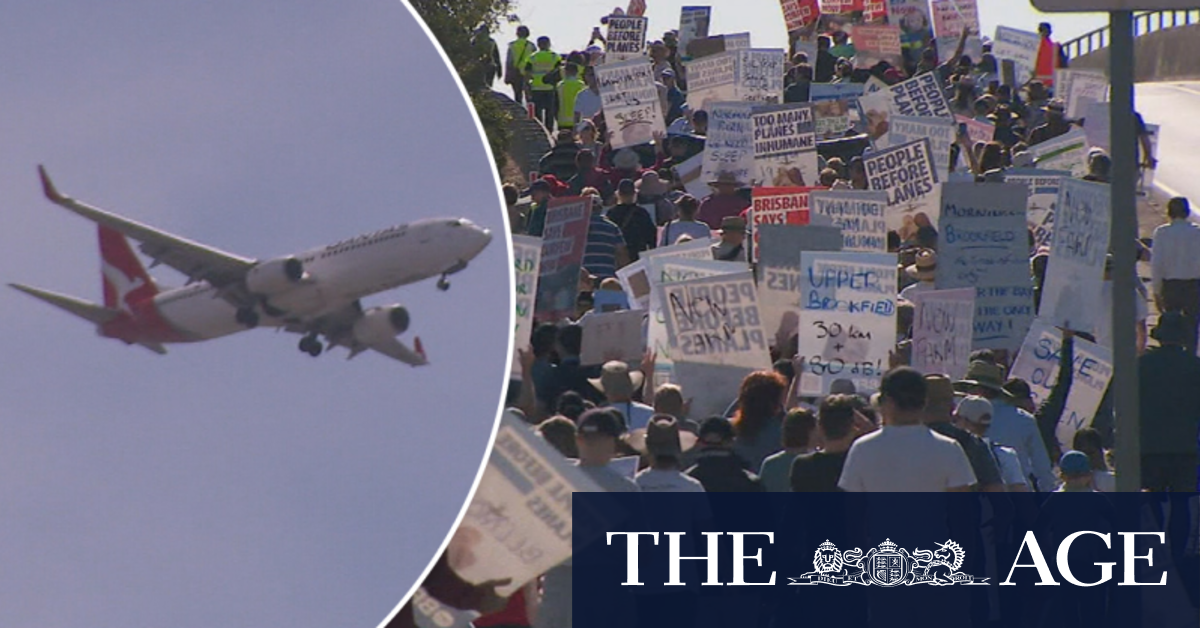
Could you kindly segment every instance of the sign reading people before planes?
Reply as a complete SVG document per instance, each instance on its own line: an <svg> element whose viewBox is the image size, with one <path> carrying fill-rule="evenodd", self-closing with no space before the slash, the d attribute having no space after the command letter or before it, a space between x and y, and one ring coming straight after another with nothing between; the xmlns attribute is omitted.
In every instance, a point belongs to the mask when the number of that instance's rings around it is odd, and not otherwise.
<svg viewBox="0 0 1200 628"><path fill-rule="evenodd" d="M1074 179L1066 179L1061 184L1055 212L1053 240L1038 315L1047 318L1054 326L1089 332L1097 326L1097 317L1108 313L1097 310L1096 305L1101 302L1104 267L1109 244L1111 217L1111 190L1108 184L1088 182Z"/></svg>
<svg viewBox="0 0 1200 628"><path fill-rule="evenodd" d="M803 301L799 315L798 356L803 358L800 394L804 396L828 395L832 382L842 379L851 381L860 394L877 390L882 376L889 364L889 353L895 343L896 329L897 269L894 255L852 252L802 252L800 272Z"/></svg>
<svg viewBox="0 0 1200 628"><path fill-rule="evenodd" d="M889 230L897 231L903 240L909 240L905 236L911 230L915 236L916 229L925 226L937 227L939 213L939 181L929 138L922 139L865 155L863 161L870 190L887 192L888 208L885 218Z"/></svg>
<svg viewBox="0 0 1200 628"><path fill-rule="evenodd" d="M976 292L974 288L918 292L912 295L915 307L913 323L912 366L924 374L945 374L955 380L962 379L967 371L972 345Z"/></svg>
<svg viewBox="0 0 1200 628"><path fill-rule="evenodd" d="M668 330L673 350L672 359L677 362L693 362L761 369L770 368L771 362L767 342L760 322L755 285L752 273L747 270L743 272L685 281L664 286L663 295L666 300Z"/></svg>
<svg viewBox="0 0 1200 628"><path fill-rule="evenodd" d="M753 186L782 187L803 187L810 184L815 184L818 178L818 163L813 105L805 103L760 106L754 108L751 114L754 170L750 180Z"/></svg>
<svg viewBox="0 0 1200 628"><path fill-rule="evenodd" d="M887 225L885 217L887 205L887 194L883 192L857 191L826 191L814 192L809 195L809 207L812 214L830 218L833 225L840 228L843 236L842 251L887 252Z"/></svg>
<svg viewBox="0 0 1200 628"><path fill-rule="evenodd" d="M515 285L514 347L523 348L529 345L533 323L534 307L536 296L538 273L542 242L540 238L521 235L512 235ZM520 377L519 357L514 349L513 361L510 371L512 375Z"/></svg>
<svg viewBox="0 0 1200 628"><path fill-rule="evenodd" d="M451 569L466 582L477 584L490 580L511 579L510 583L496 587L496 593L506 598L526 584L572 555L572 521L571 492L600 491L598 486L512 413L505 413L501 419L489 459L471 502L447 548Z"/></svg>
<svg viewBox="0 0 1200 628"><path fill-rule="evenodd" d="M788 32L796 31L816 21L820 14L820 9L818 5L818 0L781 0L781 7Z"/></svg>
<svg viewBox="0 0 1200 628"><path fill-rule="evenodd" d="M715 180L722 173L730 173L740 182L744 184L750 181L754 174L755 164L753 126L752 116L755 104L746 102L715 102L708 105L708 133L705 145L702 174L705 182Z"/></svg>
<svg viewBox="0 0 1200 628"><path fill-rule="evenodd" d="M645 46L648 19L644 17L614 16L608 16L608 28L605 46L604 64L618 62L642 56Z"/></svg>
<svg viewBox="0 0 1200 628"><path fill-rule="evenodd" d="M889 131L886 137L888 146L897 146L917 141L923 138L928 138L937 173L937 181L946 181L949 177L950 155L952 145L956 142L957 126L954 122L939 118L900 116L891 116L889 123Z"/></svg>
<svg viewBox="0 0 1200 628"><path fill-rule="evenodd" d="M535 313L540 320L557 321L575 313L580 269L584 254L591 211L592 196L584 197L564 197L552 198L548 205L543 233Z"/></svg>
<svg viewBox="0 0 1200 628"><path fill-rule="evenodd" d="M639 57L621 62L603 64L595 68L596 79L599 85L602 109L608 129L612 132L611 148L615 150L630 146L635 146L651 142L656 134L665 134L666 129L655 83L654 73L648 57Z"/></svg>
<svg viewBox="0 0 1200 628"><path fill-rule="evenodd" d="M867 123L869 137L873 140L881 140L888 133L888 122L892 116L903 116L940 118L953 122L954 117L936 74L929 72L912 78L878 91L866 93L859 99L860 108Z"/></svg>
<svg viewBox="0 0 1200 628"><path fill-rule="evenodd" d="M1019 347L1033 318L1033 294L1028 267L1027 231L1025 222L1026 186L1014 183L982 183L943 183L936 286L939 290L969 288L976 290L972 348L1004 349L1013 352Z"/></svg>

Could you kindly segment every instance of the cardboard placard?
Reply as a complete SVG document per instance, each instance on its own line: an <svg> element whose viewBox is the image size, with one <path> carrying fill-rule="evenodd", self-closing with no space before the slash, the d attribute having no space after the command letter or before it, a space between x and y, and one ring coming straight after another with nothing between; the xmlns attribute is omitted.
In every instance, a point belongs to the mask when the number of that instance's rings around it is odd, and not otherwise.
<svg viewBox="0 0 1200 628"><path fill-rule="evenodd" d="M656 134L665 134L666 128L655 82L653 67L647 57L640 57L621 62L604 64L595 68L595 75L599 86L602 110L611 139L612 149L617 150L630 146L635 146L651 142Z"/></svg>
<svg viewBox="0 0 1200 628"><path fill-rule="evenodd" d="M535 316L537 320L554 322L575 314L580 270L585 250L593 197L583 197L563 197L550 199L546 214L540 259Z"/></svg>
<svg viewBox="0 0 1200 628"><path fill-rule="evenodd" d="M667 325L675 362L694 362L759 369L769 368L771 363L767 342L762 328L753 276L750 270L739 273L696 279L670 284L663 287L667 317Z"/></svg>
<svg viewBox="0 0 1200 628"><path fill-rule="evenodd" d="M711 21L712 6L683 6L681 10L679 32L677 40L678 49L685 61L689 58L686 52L692 40L707 38Z"/></svg>
<svg viewBox="0 0 1200 628"><path fill-rule="evenodd" d="M751 185L769 187L802 187L816 185L818 178L818 165L813 105L805 103L790 104L755 107L751 114L754 170L751 179Z"/></svg>
<svg viewBox="0 0 1200 628"><path fill-rule="evenodd" d="M976 293L974 288L917 292L912 296L915 306L911 366L926 374L944 374L953 380L962 379L966 374L972 349L973 324Z"/></svg>
<svg viewBox="0 0 1200 628"><path fill-rule="evenodd" d="M918 140L865 155L863 160L870 190L887 192L888 210L885 216L889 230L898 231L902 241L911 241L921 226L936 227L940 212L939 197L940 186L930 141L926 137Z"/></svg>
<svg viewBox="0 0 1200 628"><path fill-rule="evenodd" d="M582 331L580 362L582 366L600 365L612 360L622 361L634 365L639 363L645 351L645 326L648 313L644 310L625 310L612 312L590 314L581 321Z"/></svg>
<svg viewBox="0 0 1200 628"><path fill-rule="evenodd" d="M521 235L512 235L512 242L514 262L515 296L513 360L510 369L510 374L515 377L520 377L520 372L517 350L526 348L529 344L533 325L542 242L540 238Z"/></svg>
<svg viewBox="0 0 1200 628"><path fill-rule="evenodd" d="M737 54L733 50L700 57L694 55L694 59L685 63L685 70L688 82L687 103L691 110L708 110L710 103L736 100ZM692 42L693 47L704 40L696 40Z"/></svg>
<svg viewBox="0 0 1200 628"><path fill-rule="evenodd" d="M751 181L754 174L754 148L752 115L754 108L754 103L738 102L715 102L708 105L708 133L705 147L703 163L702 176L705 182L716 179L720 173L732 173L740 183L747 184Z"/></svg>
<svg viewBox="0 0 1200 628"><path fill-rule="evenodd" d="M1011 183L1020 183L1027 187L1026 221L1028 226L1034 233L1035 248L1048 247L1052 244L1054 212L1062 180L1071 176L1070 172L1064 171L1029 169L1010 169L1005 171L1005 181Z"/></svg>
<svg viewBox="0 0 1200 628"><path fill-rule="evenodd" d="M642 56L645 48L648 19L644 17L616 16L609 16L608 20L605 47L605 64L619 62Z"/></svg>
<svg viewBox="0 0 1200 628"><path fill-rule="evenodd" d="M813 215L829 217L833 225L841 229L843 240L842 251L879 252L887 252L887 225L885 217L887 204L887 196L885 192L868 191L823 191L812 193L809 198L810 211Z"/></svg>
<svg viewBox="0 0 1200 628"><path fill-rule="evenodd" d="M1055 212L1053 240L1038 315L1057 327L1089 332L1096 327L1098 317L1103 314L1095 308L1101 297L1105 261L1109 245L1111 217L1111 190L1109 185L1066 178L1061 184Z"/></svg>
<svg viewBox="0 0 1200 628"><path fill-rule="evenodd" d="M741 101L772 104L782 102L783 92L783 81L787 68L786 52L781 49L744 49L736 51L736 99Z"/></svg>

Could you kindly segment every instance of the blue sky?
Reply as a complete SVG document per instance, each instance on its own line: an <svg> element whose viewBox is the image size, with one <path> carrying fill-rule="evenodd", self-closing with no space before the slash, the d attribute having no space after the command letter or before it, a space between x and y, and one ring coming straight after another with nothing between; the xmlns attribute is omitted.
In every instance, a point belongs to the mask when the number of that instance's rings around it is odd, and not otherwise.
<svg viewBox="0 0 1200 628"><path fill-rule="evenodd" d="M35 167L44 162L64 193L190 238L250 257L277 256L426 216L466 216L500 235L443 294L430 281L374 297L367 304L405 303L434 365L417 370L370 353L347 363L343 349L314 361L296 350L297 336L257 330L197 345L175 346L166 357L96 336L90 325L7 288L0 290L0 350L5 366L0 396L0 626L374 626L386 616L426 565L459 512L489 439L507 366L510 308L508 258L492 170L471 115L442 59L409 12L397 0L260 0L253 2L125 0L119 3L50 0L6 6L0 37L6 79L0 84L0 206L7 221L0 233L2 281L19 281L100 301L96 227L41 198ZM163 283L179 285L183 278L163 267L151 271Z"/></svg>
<svg viewBox="0 0 1200 628"><path fill-rule="evenodd" d="M763 48L787 48L787 38L779 2L775 0L754 0L750 2L675 0L651 0L646 4L650 38L657 38L666 30L678 27L680 7L693 5L714 7L711 34L752 32L752 46ZM614 7L627 7L626 0L584 0L568 2L557 0L517 0L516 12L535 37L544 33L550 36L557 50L583 49L594 25L598 25L600 17L611 12ZM984 34L992 37L998 24L1035 32L1039 21L1051 21L1058 39L1067 40L1107 24L1107 14L1045 14L1035 10L1029 0L977 0ZM496 39L504 45L514 37L515 25L504 27Z"/></svg>

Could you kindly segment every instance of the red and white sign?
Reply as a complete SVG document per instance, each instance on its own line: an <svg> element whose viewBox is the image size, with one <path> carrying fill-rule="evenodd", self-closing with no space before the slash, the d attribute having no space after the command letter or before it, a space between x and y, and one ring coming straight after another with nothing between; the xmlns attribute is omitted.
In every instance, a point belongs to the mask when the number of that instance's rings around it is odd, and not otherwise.
<svg viewBox="0 0 1200 628"><path fill-rule="evenodd" d="M781 6L787 30L791 32L802 28L816 21L820 14L820 8L817 0L781 0Z"/></svg>
<svg viewBox="0 0 1200 628"><path fill-rule="evenodd" d="M753 257L757 262L758 254L759 224L781 224L806 225L810 223L809 195L811 191L825 189L816 187L754 187L752 191L752 204L748 214L753 240Z"/></svg>

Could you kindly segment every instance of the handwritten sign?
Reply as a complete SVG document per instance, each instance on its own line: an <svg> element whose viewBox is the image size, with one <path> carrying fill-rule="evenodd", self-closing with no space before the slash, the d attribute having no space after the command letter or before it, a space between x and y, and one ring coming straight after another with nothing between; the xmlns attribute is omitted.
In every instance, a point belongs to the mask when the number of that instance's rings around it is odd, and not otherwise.
<svg viewBox="0 0 1200 628"><path fill-rule="evenodd" d="M807 226L762 224L757 228L759 259L756 269L758 280L759 300L764 329L767 333L771 346L783 346L796 331L799 311L803 304L799 252L806 251L840 251L843 238L839 227L807 225Z"/></svg>
<svg viewBox="0 0 1200 628"><path fill-rule="evenodd" d="M948 179L949 173L951 147L956 141L957 128L953 122L938 118L927 118L904 116L891 116L887 141L889 146L896 146L928 138L937 174L937 181L944 181Z"/></svg>
<svg viewBox="0 0 1200 628"><path fill-rule="evenodd" d="M642 56L645 46L648 19L644 17L614 16L609 16L607 35L605 46L605 63L619 62Z"/></svg>
<svg viewBox="0 0 1200 628"><path fill-rule="evenodd" d="M754 170L751 181L754 186L802 187L816 183L818 178L818 165L815 128L812 104L793 104L760 106L753 109L751 116Z"/></svg>
<svg viewBox="0 0 1200 628"><path fill-rule="evenodd" d="M535 317L539 320L554 322L574 314L580 270L585 250L591 209L592 197L553 197L548 204L542 240L535 312Z"/></svg>
<svg viewBox="0 0 1200 628"><path fill-rule="evenodd" d="M648 58L638 57L627 61L603 64L595 68L595 75L599 86L602 109L608 129L612 132L612 148L616 149L648 143L652 141L656 132L665 134L666 128L655 82L653 69Z"/></svg>
<svg viewBox="0 0 1200 628"><path fill-rule="evenodd" d="M647 347L657 354L655 369L655 381L670 381L674 368L674 350L668 329L667 314L667 302L663 288L669 284L694 279L744 272L746 268L745 264L738 262L724 262L712 260L710 252L707 258L701 259L678 257L653 257L648 260L647 274L651 287L649 303L650 314L647 327Z"/></svg>
<svg viewBox="0 0 1200 628"><path fill-rule="evenodd" d="M529 345L534 319L534 308L536 300L539 265L542 243L540 238L521 235L512 235L512 242L514 262L515 298L513 360L510 371L514 376L519 376L520 372L516 350L524 348Z"/></svg>
<svg viewBox="0 0 1200 628"><path fill-rule="evenodd" d="M941 227L936 283L938 289L974 288L976 292L972 348L1017 350L1033 318L1033 294L1028 267L1028 253L1025 221L1026 187L1013 183L968 183L944 183L942 193Z"/></svg>
<svg viewBox="0 0 1200 628"><path fill-rule="evenodd" d="M934 31L938 37L959 37L965 27L969 27L971 32L978 33L980 29L978 11L977 0L932 0L931 3Z"/></svg>
<svg viewBox="0 0 1200 628"><path fill-rule="evenodd" d="M939 182L930 141L926 138L865 155L863 160L870 190L886 192L888 203L888 210L885 216L889 230L896 230L904 241L911 239L908 235L915 236L917 229L923 226L936 226L939 213Z"/></svg>
<svg viewBox="0 0 1200 628"><path fill-rule="evenodd" d="M1023 83L1033 78L1033 74L1036 67L1037 57L1041 39L1039 33L1023 31L1005 26L997 26L993 43L993 55L999 60L1011 60L1016 67L1017 81Z"/></svg>
<svg viewBox="0 0 1200 628"><path fill-rule="evenodd" d="M880 379L888 367L889 353L895 344L897 267L893 255L855 252L825 253L801 253L800 273L803 304L799 316L799 355L804 358L800 379L800 391L803 396L827 395L833 381L840 379L849 379L860 393L868 393L878 389Z"/></svg>
<svg viewBox="0 0 1200 628"><path fill-rule="evenodd" d="M896 67L902 67L901 31L899 26L889 25L856 25L853 30L853 38L856 55L855 61L858 67L871 67L881 61L886 61Z"/></svg>
<svg viewBox="0 0 1200 628"><path fill-rule="evenodd" d="M690 42L696 39L702 39L708 36L712 7L708 6L683 6L681 12L678 39L678 50L684 55L684 59L689 58L685 55Z"/></svg>
<svg viewBox="0 0 1200 628"><path fill-rule="evenodd" d="M1027 334L1023 341L1009 374L1010 377L1022 379L1030 385L1032 399L1035 406L1039 406L1046 401L1055 383L1061 358L1060 352L1062 341L1061 332L1046 320L1039 317L1032 321Z"/></svg>
<svg viewBox="0 0 1200 628"><path fill-rule="evenodd" d="M585 366L602 364L609 361L614 360L635 364L642 358L645 347L645 335L644 326L648 312L641 310L624 310L611 312L590 314L581 321L583 329L581 344L580 363Z"/></svg>
<svg viewBox="0 0 1200 628"><path fill-rule="evenodd" d="M888 16L891 23L900 25L902 45L906 49L913 49L918 50L933 42L933 32L928 0L888 0Z"/></svg>
<svg viewBox="0 0 1200 628"><path fill-rule="evenodd" d="M1055 93L1065 96L1065 116L1070 119L1077 119L1086 116L1091 103L1106 102L1109 85L1107 77L1104 73L1082 70L1056 69L1055 74Z"/></svg>
<svg viewBox="0 0 1200 628"><path fill-rule="evenodd" d="M746 49L737 51L736 72L736 100L761 103L782 103L784 77L787 67L785 50L780 49Z"/></svg>
<svg viewBox="0 0 1200 628"><path fill-rule="evenodd" d="M838 138L844 136L852 127L849 104L845 101L833 99L813 103L814 130L818 140Z"/></svg>
<svg viewBox="0 0 1200 628"><path fill-rule="evenodd" d="M1081 177L1087 175L1087 153L1089 146L1087 134L1083 129L1074 127L1065 134L1030 147L1028 151L1033 157L1036 165L1039 169L1052 170L1067 170L1075 177Z"/></svg>
<svg viewBox="0 0 1200 628"><path fill-rule="evenodd" d="M1077 431L1091 426L1096 413L1099 408L1113 374L1113 361L1111 349L1077 337L1074 340L1074 368L1072 374L1072 385L1067 397L1065 408L1055 431L1057 439L1065 448L1070 446Z"/></svg>
<svg viewBox="0 0 1200 628"><path fill-rule="evenodd" d="M788 32L796 31L816 21L820 14L820 10L817 0L781 0L781 7Z"/></svg>
<svg viewBox="0 0 1200 628"><path fill-rule="evenodd" d="M944 374L955 380L963 378L967 371L972 345L976 290L972 288L918 292L913 295L915 309L913 329L912 366L926 374Z"/></svg>
<svg viewBox="0 0 1200 628"><path fill-rule="evenodd" d="M668 327L675 361L738 366L749 368L770 368L770 360L768 347L761 323L752 273L748 270L738 273L685 281L664 286Z"/></svg>
<svg viewBox="0 0 1200 628"><path fill-rule="evenodd" d="M1101 314L1096 308L1101 296L1105 260L1109 244L1111 213L1110 187L1106 184L1067 179L1061 183L1055 214L1053 240L1038 314L1058 327L1086 331L1094 329Z"/></svg>
<svg viewBox="0 0 1200 628"><path fill-rule="evenodd" d="M705 147L702 175L705 181L715 180L721 172L732 173L738 181L748 182L752 179L755 159L752 115L754 107L753 103L737 102L709 103L708 112L708 133Z"/></svg>
<svg viewBox="0 0 1200 628"><path fill-rule="evenodd" d="M476 584L489 580L511 578L511 583L497 588L498 595L509 596L525 584L572 555L572 523L571 492L596 492L601 490L597 485L513 414L507 413L502 416L488 462L477 489L450 543L455 557L450 566L465 581Z"/></svg>
<svg viewBox="0 0 1200 628"><path fill-rule="evenodd" d="M1010 169L1005 171L1005 181L1009 183L1020 183L1026 186L1028 190L1026 212L1027 226L1034 232L1035 248L1048 247L1052 244L1054 212L1062 179L1070 177L1070 173L1065 171L1026 169Z"/></svg>
<svg viewBox="0 0 1200 628"><path fill-rule="evenodd" d="M813 214L830 218L833 225L841 229L843 240L842 251L887 252L887 225L885 217L887 204L887 196L885 192L863 191L827 191L812 193L809 198L810 210Z"/></svg>
<svg viewBox="0 0 1200 628"><path fill-rule="evenodd" d="M701 109L707 110L711 102L737 100L736 87L736 77L737 56L735 51L726 51L685 62L685 70L688 81L687 103L690 109L695 110Z"/></svg>
<svg viewBox="0 0 1200 628"><path fill-rule="evenodd" d="M766 224L781 224L804 225L809 224L809 194L813 188L795 187L754 187L752 191L752 204L749 212L752 238L752 260L758 261L759 226Z"/></svg>

